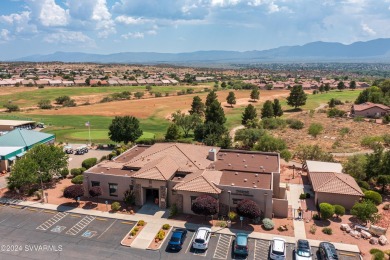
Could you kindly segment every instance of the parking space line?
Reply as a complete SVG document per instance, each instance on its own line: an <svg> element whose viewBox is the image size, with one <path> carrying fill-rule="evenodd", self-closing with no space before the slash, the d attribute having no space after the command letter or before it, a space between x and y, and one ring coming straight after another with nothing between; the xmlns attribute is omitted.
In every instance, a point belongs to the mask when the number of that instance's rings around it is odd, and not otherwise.
<svg viewBox="0 0 390 260"><path fill-rule="evenodd" d="M268 253L270 242L268 241L263 240L255 239L254 260L255 259L261 259L261 256L265 256L269 254ZM267 257L263 258L266 259Z"/></svg>
<svg viewBox="0 0 390 260"><path fill-rule="evenodd" d="M45 214L46 213L56 214L58 212L49 210L44 210Z"/></svg>
<svg viewBox="0 0 390 260"><path fill-rule="evenodd" d="M80 218L81 216L80 215L70 214L71 217L75 217Z"/></svg>
<svg viewBox="0 0 390 260"><path fill-rule="evenodd" d="M28 208L29 211L38 212L38 209L32 208Z"/></svg>
<svg viewBox="0 0 390 260"><path fill-rule="evenodd" d="M195 233L194 233L187 248L185 252L186 254L190 248L191 248L193 239L195 235Z"/></svg>
<svg viewBox="0 0 390 260"><path fill-rule="evenodd" d="M227 257L229 253L230 247L232 241L232 237L233 236L220 234L218 240L217 244L213 258L220 259L227 259Z"/></svg>
<svg viewBox="0 0 390 260"><path fill-rule="evenodd" d="M125 224L132 225L135 223L133 222L128 222L125 221L121 222L121 224Z"/></svg>
<svg viewBox="0 0 390 260"><path fill-rule="evenodd" d="M99 217L95 218L96 220L103 221L107 221L107 219L103 218L97 218Z"/></svg>
<svg viewBox="0 0 390 260"><path fill-rule="evenodd" d="M48 229L56 223L68 215L68 213L60 212L39 226L38 225L37 229L41 230L45 230L44 231Z"/></svg>
<svg viewBox="0 0 390 260"><path fill-rule="evenodd" d="M103 231L99 237L97 237L98 239L106 232L115 224L117 220L115 220L110 226L106 228L107 229Z"/></svg>
<svg viewBox="0 0 390 260"><path fill-rule="evenodd" d="M95 218L96 217L91 216L87 216L82 219L66 232L66 234L71 235L76 235L83 229L91 223Z"/></svg>
<svg viewBox="0 0 390 260"><path fill-rule="evenodd" d="M22 209L22 206L20 206L10 205L11 208Z"/></svg>

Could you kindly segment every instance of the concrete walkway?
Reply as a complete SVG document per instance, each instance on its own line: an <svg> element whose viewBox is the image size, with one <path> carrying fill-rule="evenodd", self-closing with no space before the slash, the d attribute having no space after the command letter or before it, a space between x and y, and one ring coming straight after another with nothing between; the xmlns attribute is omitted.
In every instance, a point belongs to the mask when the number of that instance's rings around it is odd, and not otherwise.
<svg viewBox="0 0 390 260"><path fill-rule="evenodd" d="M97 217L113 218L114 219L130 221L136 221L143 220L148 223L138 236L134 242L138 241L133 247L147 248L159 229L161 228L163 224L168 224L174 227L185 228L191 230L197 230L201 225L187 222L155 217L150 215L141 214L127 215L119 213L111 213L94 210L90 210L79 208L75 208L50 204L43 204L39 202L24 201L2 198L0 198L0 203L6 203L15 205L24 206L57 211L64 211L70 213L90 215ZM239 232L248 233L249 237L259 239L272 240L275 235L266 233L254 232L248 232L240 230L216 227L212 227L212 231L216 233L232 235ZM333 243L337 249L352 252L360 252L358 246L349 244L339 243ZM296 202L296 195L291 196L291 186L298 186L293 188L295 194L299 192L303 189L303 185L296 185L290 184L290 195ZM297 237L277 236L283 238L290 243L296 243L297 238L300 238L299 233ZM318 246L321 241L315 240L309 240L313 246ZM298 223L303 223L303 221L299 221ZM303 228L303 235L304 231L304 225Z"/></svg>
<svg viewBox="0 0 390 260"><path fill-rule="evenodd" d="M300 194L304 193L304 185L300 184L290 184L290 189L287 193L288 204L290 205L293 211L297 210L300 206L301 208L301 203L299 198ZM306 235L304 221L303 219L299 219L297 215L298 214L297 212L293 213L293 215L294 235L296 239L306 239Z"/></svg>

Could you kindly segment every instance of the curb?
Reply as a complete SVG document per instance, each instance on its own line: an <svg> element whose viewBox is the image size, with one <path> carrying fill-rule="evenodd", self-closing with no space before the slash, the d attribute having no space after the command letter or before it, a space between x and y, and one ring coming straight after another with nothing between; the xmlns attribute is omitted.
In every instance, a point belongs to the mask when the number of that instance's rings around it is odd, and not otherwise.
<svg viewBox="0 0 390 260"><path fill-rule="evenodd" d="M134 229L134 228L138 226L139 221L138 220L134 227L132 228L131 228L129 232L124 236L120 243L122 245L120 246L131 247L131 243L130 245L125 245L122 243L125 238L129 236L129 235ZM135 238L134 240L131 242L134 242Z"/></svg>
<svg viewBox="0 0 390 260"><path fill-rule="evenodd" d="M170 228L166 234L166 235L162 241L158 248L154 249L148 248L146 248L146 250L157 251L159 251L167 238L171 231L172 231L173 227L174 226L170 226ZM153 241L154 240L150 241L153 242Z"/></svg>

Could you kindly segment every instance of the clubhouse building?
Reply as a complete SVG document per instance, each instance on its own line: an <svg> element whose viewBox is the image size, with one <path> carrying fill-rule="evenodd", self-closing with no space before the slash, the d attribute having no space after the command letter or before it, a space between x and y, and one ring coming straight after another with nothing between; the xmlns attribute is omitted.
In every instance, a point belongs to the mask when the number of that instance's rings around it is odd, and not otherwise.
<svg viewBox="0 0 390 260"><path fill-rule="evenodd" d="M136 205L141 206L147 203L154 203L164 209L175 203L180 213L192 214L191 207L192 201L198 196L206 194L218 199L220 207L220 214L227 214L229 209L233 210L241 199L251 199L257 203L265 217L288 217L288 204L285 187L280 187L280 159L278 153L270 153L224 149L217 147L177 143L157 143L151 146L136 145L119 156L109 161L103 161L84 172L84 179L85 197L92 186L100 186L102 190L102 198L117 200L123 200L125 191L130 190L134 192Z"/></svg>

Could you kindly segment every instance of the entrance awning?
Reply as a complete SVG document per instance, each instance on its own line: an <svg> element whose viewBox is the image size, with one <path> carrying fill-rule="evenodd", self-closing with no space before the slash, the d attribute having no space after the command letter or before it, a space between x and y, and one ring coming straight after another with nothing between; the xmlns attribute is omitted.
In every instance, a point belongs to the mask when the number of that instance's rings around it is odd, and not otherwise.
<svg viewBox="0 0 390 260"><path fill-rule="evenodd" d="M16 155L16 156L20 158L21 157L26 154L24 153L26 152L23 152Z"/></svg>
<svg viewBox="0 0 390 260"><path fill-rule="evenodd" d="M13 161L17 158L14 156L7 159L10 161Z"/></svg>

